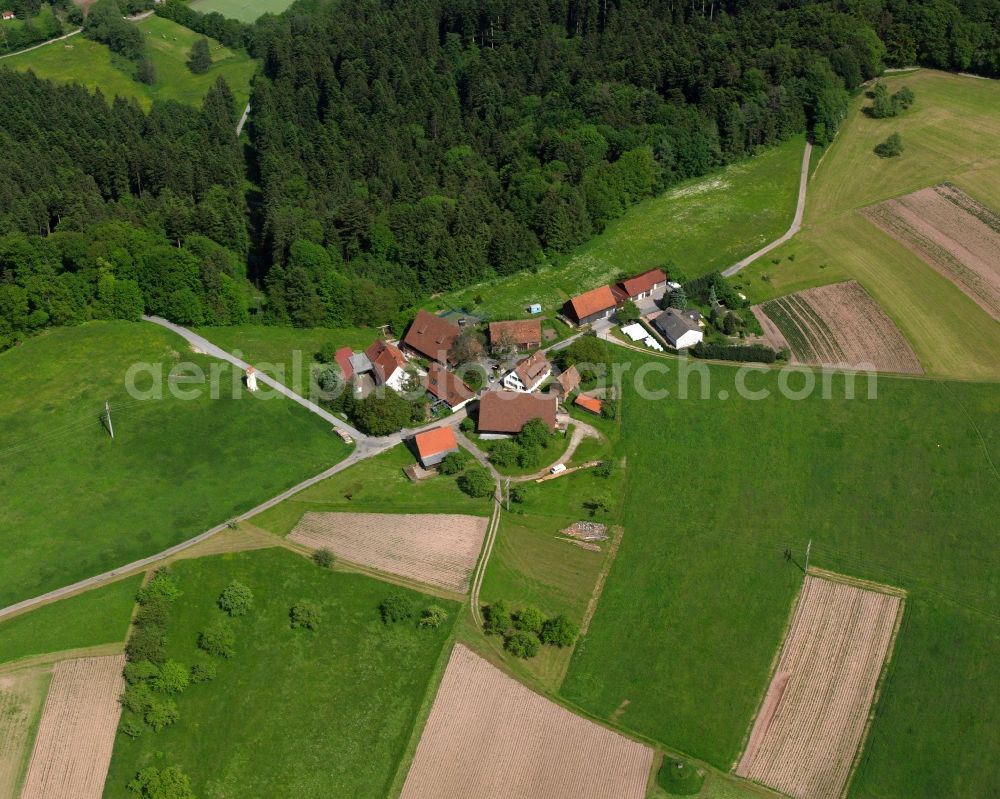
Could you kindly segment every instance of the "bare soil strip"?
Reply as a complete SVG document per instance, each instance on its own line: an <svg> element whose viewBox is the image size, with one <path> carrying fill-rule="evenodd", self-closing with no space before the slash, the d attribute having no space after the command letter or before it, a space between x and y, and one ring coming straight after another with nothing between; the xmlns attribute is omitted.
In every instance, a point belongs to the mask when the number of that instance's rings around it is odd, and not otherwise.
<svg viewBox="0 0 1000 799"><path fill-rule="evenodd" d="M459 643L454 648L405 783L400 799L593 799L643 799L654 756L652 749L579 717L528 689Z"/></svg>
<svg viewBox="0 0 1000 799"><path fill-rule="evenodd" d="M793 362L852 368L873 368L878 371L918 374L924 372L911 347L884 311L855 280L807 290L753 307L753 311L760 321L770 344L776 348L789 346Z"/></svg>
<svg viewBox="0 0 1000 799"><path fill-rule="evenodd" d="M865 209L863 213L873 223L920 257L959 288L996 319L1000 320L1000 216L949 183L924 189Z"/></svg>
<svg viewBox="0 0 1000 799"><path fill-rule="evenodd" d="M459 593L468 592L471 572L476 565L489 522L486 517L452 514L370 514L364 513L310 512L305 514L287 539L312 549L328 548L340 559Z"/></svg>
<svg viewBox="0 0 1000 799"><path fill-rule="evenodd" d="M18 787L31 747L32 733L40 715L51 670L46 667L33 667L0 676L0 797L13 797L18 795Z"/></svg>
<svg viewBox="0 0 1000 799"><path fill-rule="evenodd" d="M799 799L838 799L845 789L856 756L863 741L881 672L889 655L904 601L894 593L883 593L807 575L772 682L735 773L739 776L749 778Z"/></svg>
<svg viewBox="0 0 1000 799"><path fill-rule="evenodd" d="M57 797L72 797L76 799L100 799L112 753L120 711L119 698L124 686L122 672L125 662L124 654L115 656L69 660L56 664L31 758L21 799L53 799Z"/></svg>

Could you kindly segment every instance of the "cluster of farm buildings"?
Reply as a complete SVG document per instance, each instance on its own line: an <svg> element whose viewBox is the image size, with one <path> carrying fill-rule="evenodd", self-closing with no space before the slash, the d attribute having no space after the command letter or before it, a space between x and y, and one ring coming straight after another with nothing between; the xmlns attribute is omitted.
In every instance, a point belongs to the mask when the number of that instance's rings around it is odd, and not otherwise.
<svg viewBox="0 0 1000 799"><path fill-rule="evenodd" d="M485 327L490 352L499 356L499 375L477 392L462 379L463 364L455 346L465 335L473 350L481 345L467 337L469 320L463 317L456 322L421 309L399 342L376 340L365 351L355 352L344 346L333 355L346 381L359 396L381 387L403 392L415 375L435 409L458 412L478 398L477 432L485 439L516 435L532 419L541 419L551 432L566 421L559 418L559 404L572 398L575 405L596 415L602 412L602 400L578 392L581 377L574 366L560 372L543 347L543 325L540 317L489 322ZM700 313L669 308L659 313L656 303L676 284L669 284L665 272L655 268L640 275L575 296L566 303L561 317L576 327L610 327L615 311L628 301L635 302L668 346L679 350L702 340ZM458 447L452 428L440 427L418 434L413 441L423 467L432 468ZM628 328L639 328L648 347L663 349L641 325L624 326L625 334L637 341ZM536 304L527 310L534 315L542 310ZM468 342L463 356L468 357Z"/></svg>

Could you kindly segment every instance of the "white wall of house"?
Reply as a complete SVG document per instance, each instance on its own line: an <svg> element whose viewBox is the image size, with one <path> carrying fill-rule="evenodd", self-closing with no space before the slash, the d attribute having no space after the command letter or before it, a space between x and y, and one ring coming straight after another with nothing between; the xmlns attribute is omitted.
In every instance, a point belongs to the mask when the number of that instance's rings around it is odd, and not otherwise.
<svg viewBox="0 0 1000 799"><path fill-rule="evenodd" d="M396 392L401 392L407 380L407 374L404 369L397 367L384 383Z"/></svg>
<svg viewBox="0 0 1000 799"><path fill-rule="evenodd" d="M700 331L688 331L681 335L677 341L672 344L677 349L684 349L695 345L703 340L704 334Z"/></svg>
<svg viewBox="0 0 1000 799"><path fill-rule="evenodd" d="M526 386L521 380L515 371L512 371L503 378L502 383L506 389L523 393L530 393L537 389L541 384L551 376L551 368L542 373L539 377L531 386Z"/></svg>

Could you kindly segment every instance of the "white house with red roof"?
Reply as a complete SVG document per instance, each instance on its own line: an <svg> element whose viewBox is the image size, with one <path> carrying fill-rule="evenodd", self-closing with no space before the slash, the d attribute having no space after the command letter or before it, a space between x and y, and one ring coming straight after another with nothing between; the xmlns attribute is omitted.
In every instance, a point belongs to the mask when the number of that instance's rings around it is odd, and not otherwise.
<svg viewBox="0 0 1000 799"><path fill-rule="evenodd" d="M380 386L385 385L398 392L402 390L407 379L406 366L406 360L399 348L389 342L377 340L366 350L365 354L371 363L376 385Z"/></svg>

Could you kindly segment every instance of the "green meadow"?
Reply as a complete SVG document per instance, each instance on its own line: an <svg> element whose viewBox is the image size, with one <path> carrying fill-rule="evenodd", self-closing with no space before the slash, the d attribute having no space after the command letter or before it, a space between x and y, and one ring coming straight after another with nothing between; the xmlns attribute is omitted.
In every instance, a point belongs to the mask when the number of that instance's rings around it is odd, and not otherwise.
<svg viewBox="0 0 1000 799"><path fill-rule="evenodd" d="M112 53L106 46L79 35L0 61L0 69L6 67L21 71L31 70L39 77L62 83L80 83L92 90L99 89L109 99L117 96L135 100L147 110L154 100L172 100L191 105L200 105L202 98L219 77L223 77L233 92L240 112L249 99L251 78L256 70L256 64L247 54L229 50L214 40L209 39L213 65L206 74L194 75L186 65L191 46L201 35L171 21L155 15L136 23L145 35L149 54L156 68L156 83L150 87L134 79L135 64Z"/></svg>
<svg viewBox="0 0 1000 799"><path fill-rule="evenodd" d="M191 7L202 13L217 12L228 18L236 19L247 24L253 22L264 13L279 14L291 4L291 0L193 0Z"/></svg>
<svg viewBox="0 0 1000 799"><path fill-rule="evenodd" d="M588 635L578 645L561 693L588 711L725 770L736 760L762 694L799 586L807 541L812 541L812 565L905 588L910 598L886 685L852 797L986 796L995 784L994 767L982 754L1000 751L1000 697L985 688L999 680L1000 638L996 609L1000 595L1000 579L990 557L1000 505L995 464L1000 456L1000 386L880 378L877 398L845 399L840 379L833 381L834 398L787 399L777 395L778 372L760 371L747 378L750 388L770 390L771 396L758 402L736 398L735 368L711 366L710 399L700 400L699 378L692 379L690 399L678 399L676 375L647 378L648 386L672 390L667 400L642 399L626 380L622 453L628 461L623 540ZM793 563L783 558L786 547L794 553ZM676 371L678 361L661 361Z"/></svg>
<svg viewBox="0 0 1000 799"><path fill-rule="evenodd" d="M32 656L105 644L124 643L137 591L142 581L142 575L135 575L0 621L0 664Z"/></svg>
<svg viewBox="0 0 1000 799"><path fill-rule="evenodd" d="M216 658L217 674L212 682L190 686L176 698L180 720L156 733L147 727L135 741L119 734L103 794L109 799L132 797L126 784L143 767L177 765L191 778L193 790L198 797L385 797L397 773L426 695L436 689L436 674L460 606L354 574L326 570L283 548L177 562L171 569L184 595L173 602L168 630L167 657L188 665L208 659L196 646L199 631L224 615L215 604L220 591L234 579L251 588L255 605L248 615L232 619L236 651L231 660ZM432 603L446 608L450 618L438 629L417 629L414 619L386 627L379 618L378 604L391 592L403 593L418 611ZM289 607L303 599L317 603L323 616L317 631L290 628Z"/></svg>
<svg viewBox="0 0 1000 799"><path fill-rule="evenodd" d="M640 203L572 253L552 264L446 294L432 302L435 309L466 308L498 318L522 317L529 303L541 303L546 314L555 314L569 297L615 279L620 274L633 274L670 264L688 278L723 269L783 233L790 225L796 202L804 139L798 136L751 159L729 166L715 174L684 183Z"/></svg>
<svg viewBox="0 0 1000 799"><path fill-rule="evenodd" d="M0 540L4 555L0 567L0 607L54 589L157 552L220 523L342 460L349 448L321 420L284 398L261 399L246 394L231 368L190 352L181 338L147 323L109 322L49 330L0 355ZM163 368L163 399L135 399L126 391L126 371L136 362ZM184 386L168 374L182 360L199 366L206 375L215 367L220 375L220 399L212 399L206 385ZM106 400L111 402L115 438L111 440L100 419ZM173 392L202 389L200 398L181 400ZM136 378L137 389L150 389L153 377Z"/></svg>

